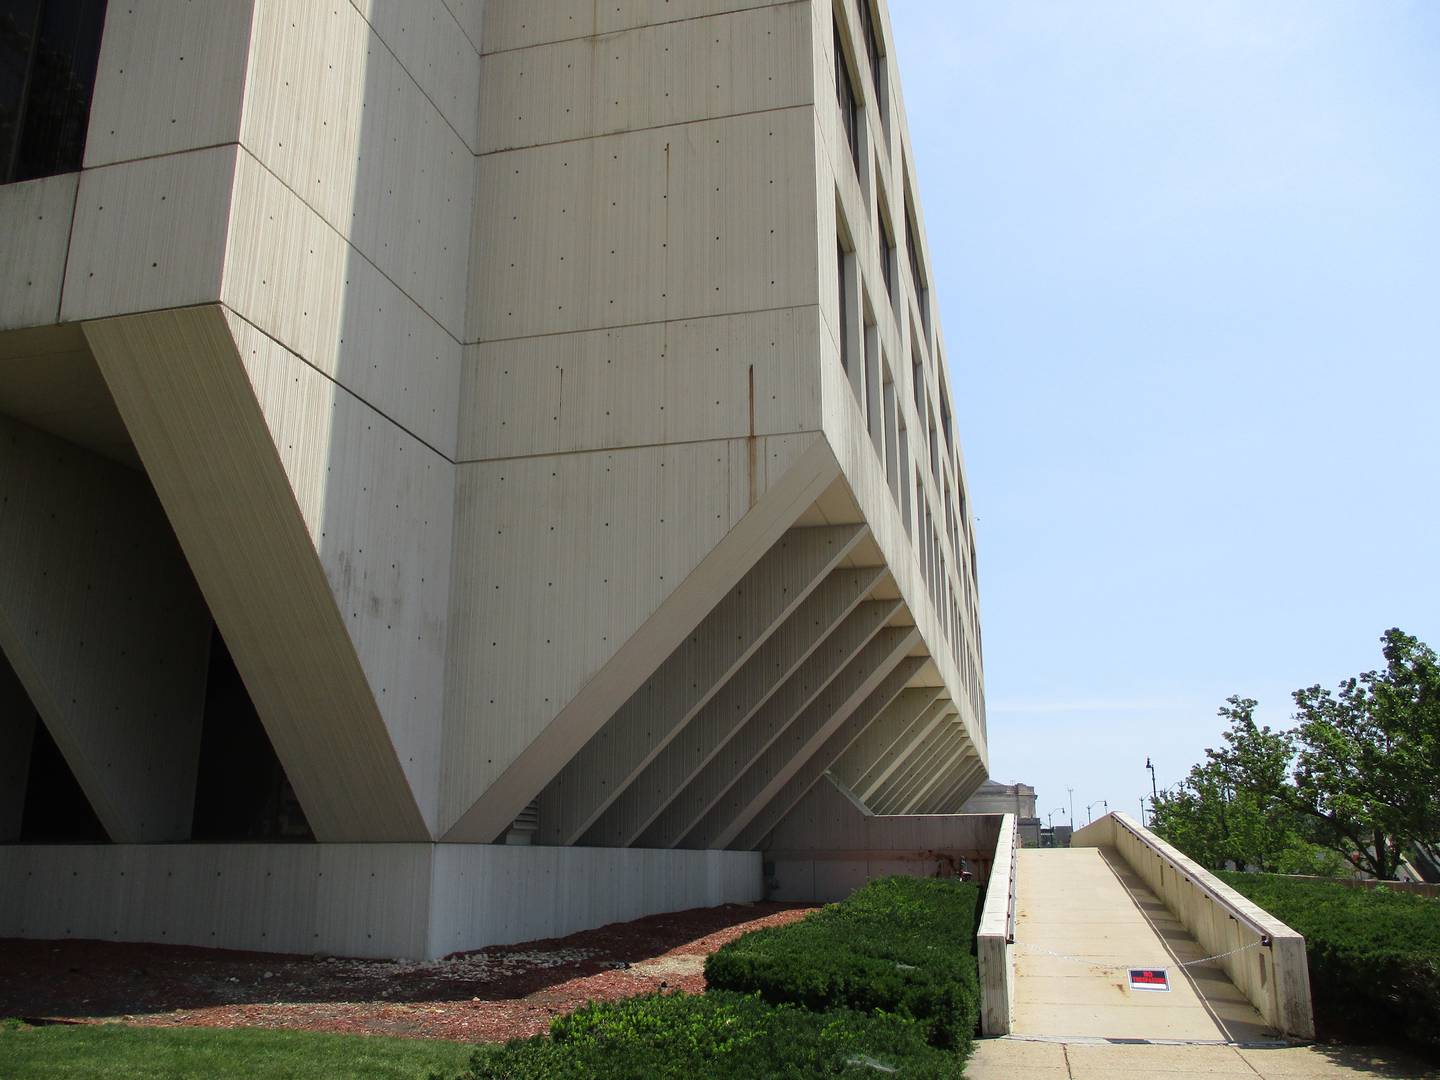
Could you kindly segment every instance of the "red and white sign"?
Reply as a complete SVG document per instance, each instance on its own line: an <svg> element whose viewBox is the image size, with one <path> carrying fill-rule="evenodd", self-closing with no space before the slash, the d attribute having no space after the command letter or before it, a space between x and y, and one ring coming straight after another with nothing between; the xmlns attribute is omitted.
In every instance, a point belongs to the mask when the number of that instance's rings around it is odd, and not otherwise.
<svg viewBox="0 0 1440 1080"><path fill-rule="evenodd" d="M1153 991L1168 992L1170 988L1167 969L1129 969L1129 983L1131 991Z"/></svg>

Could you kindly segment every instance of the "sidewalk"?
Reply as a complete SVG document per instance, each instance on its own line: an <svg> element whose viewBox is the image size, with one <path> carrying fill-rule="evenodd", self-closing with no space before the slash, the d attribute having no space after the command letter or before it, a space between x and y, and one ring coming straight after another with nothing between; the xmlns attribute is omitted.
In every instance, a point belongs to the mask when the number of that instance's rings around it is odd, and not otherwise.
<svg viewBox="0 0 1440 1080"><path fill-rule="evenodd" d="M1314 1080L1363 1076L1416 1080L1440 1080L1440 1071L1399 1053L1382 1049L1347 1046L1294 1046L1255 1048L1227 1045L1118 1045L1095 1041L1065 1043L1007 1038L979 1040L963 1075L970 1080L1139 1080L1146 1077L1160 1078L1199 1077L1208 1080Z"/></svg>

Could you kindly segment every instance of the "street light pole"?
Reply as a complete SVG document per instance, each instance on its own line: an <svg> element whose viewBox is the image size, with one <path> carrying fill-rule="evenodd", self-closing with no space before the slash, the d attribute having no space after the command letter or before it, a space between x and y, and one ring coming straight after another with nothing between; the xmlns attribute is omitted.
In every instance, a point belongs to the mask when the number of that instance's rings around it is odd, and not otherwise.
<svg viewBox="0 0 1440 1080"><path fill-rule="evenodd" d="M1070 806L1069 811L1069 819L1072 831L1074 827L1074 802L1073 795L1074 791L1073 787L1067 787L1067 791L1069 795L1069 802Z"/></svg>
<svg viewBox="0 0 1440 1080"><path fill-rule="evenodd" d="M1147 756L1145 767L1151 772L1152 778L1152 796L1158 799L1158 789L1156 784L1155 769L1149 756ZM1152 805L1153 807L1153 798Z"/></svg>
<svg viewBox="0 0 1440 1080"><path fill-rule="evenodd" d="M1092 803L1087 806L1087 825L1093 821L1093 807L1096 805L1102 805L1108 812L1108 802L1102 799Z"/></svg>
<svg viewBox="0 0 1440 1080"><path fill-rule="evenodd" d="M1143 793L1139 800L1142 827L1146 826L1144 798Z"/></svg>

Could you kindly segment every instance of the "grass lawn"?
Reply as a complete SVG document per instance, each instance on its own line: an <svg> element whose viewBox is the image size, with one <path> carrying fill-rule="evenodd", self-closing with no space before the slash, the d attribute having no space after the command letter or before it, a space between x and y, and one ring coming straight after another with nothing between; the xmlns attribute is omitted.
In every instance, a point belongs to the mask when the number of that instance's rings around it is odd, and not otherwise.
<svg viewBox="0 0 1440 1080"><path fill-rule="evenodd" d="M423 1080L433 1070L452 1076L464 1068L474 1047L446 1041L256 1029L146 1028L121 1025L61 1025L27 1028L0 1021L0 1077L10 1080L37 1078L104 1078L110 1080L174 1080L178 1078L238 1078L261 1080L360 1077L382 1080Z"/></svg>

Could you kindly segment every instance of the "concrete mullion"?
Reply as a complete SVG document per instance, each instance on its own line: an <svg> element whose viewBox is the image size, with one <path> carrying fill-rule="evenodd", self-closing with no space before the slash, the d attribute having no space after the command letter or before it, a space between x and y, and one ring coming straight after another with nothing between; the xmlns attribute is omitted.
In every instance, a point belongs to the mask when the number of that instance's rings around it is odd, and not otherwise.
<svg viewBox="0 0 1440 1080"><path fill-rule="evenodd" d="M850 746L890 708L897 704L896 699L925 663L923 657L906 657L868 697L847 716L816 751L810 755L737 837L732 846L742 850L758 848L764 839L794 807L844 752Z"/></svg>
<svg viewBox="0 0 1440 1080"><path fill-rule="evenodd" d="M900 601L869 601L860 605L829 634L823 643L750 719L736 729L718 753L683 789L672 789L674 795L665 809L639 837L636 847L672 847L677 845L704 817L732 783L784 731L786 727L826 690L827 686L880 631L900 606Z"/></svg>
<svg viewBox="0 0 1440 1080"><path fill-rule="evenodd" d="M681 846L707 848L725 848L838 725L904 660L906 652L921 640L918 628L912 627L883 629L835 678L820 697L798 715L745 769L737 774L720 799L682 841Z"/></svg>
<svg viewBox="0 0 1440 1080"><path fill-rule="evenodd" d="M538 841L555 844L574 844L615 799L814 590L867 532L863 524L792 529L786 532L634 694L566 764L540 795Z"/></svg>
<svg viewBox="0 0 1440 1080"><path fill-rule="evenodd" d="M684 790L742 725L748 721L797 670L886 574L884 566L857 570L835 570L766 641L605 810L579 841L588 846L627 846L635 842L679 791Z"/></svg>

